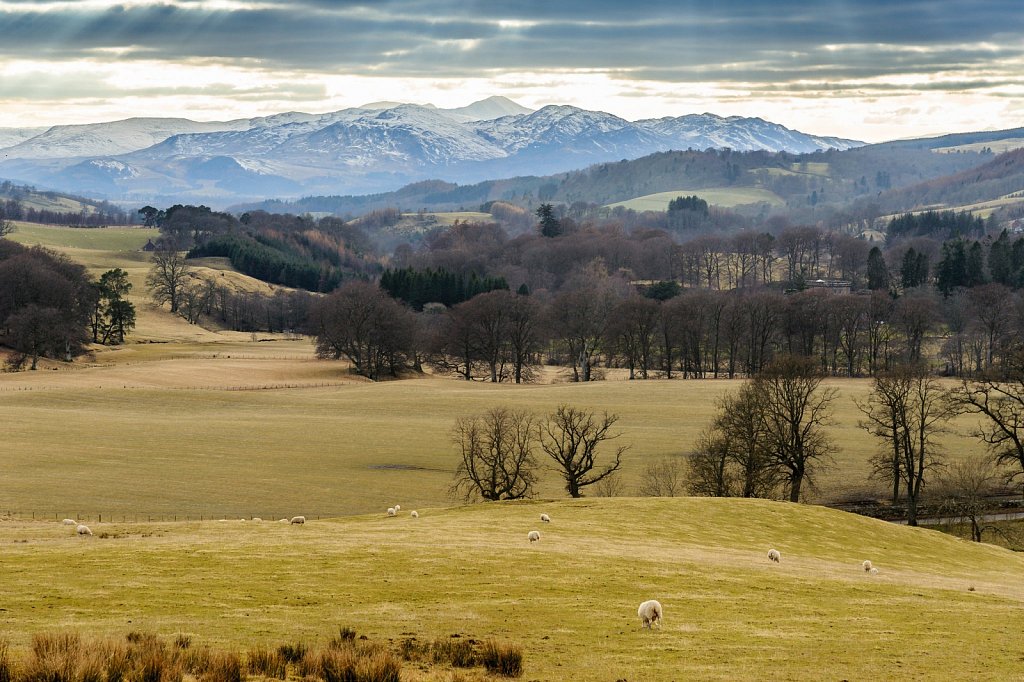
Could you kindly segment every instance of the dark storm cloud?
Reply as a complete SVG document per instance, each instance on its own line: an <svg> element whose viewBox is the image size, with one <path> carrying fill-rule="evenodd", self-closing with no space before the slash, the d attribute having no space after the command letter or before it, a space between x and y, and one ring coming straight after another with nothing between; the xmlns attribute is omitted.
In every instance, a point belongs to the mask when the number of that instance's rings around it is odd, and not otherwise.
<svg viewBox="0 0 1024 682"><path fill-rule="evenodd" d="M864 79L876 76L994 68L995 60L1019 58L1024 50L1024 15L1017 0L911 0L735 1L728 2L564 0L542 2L427 0L250 2L245 9L210 10L200 2L98 9L72 2L46 12L34 2L0 2L0 56L60 60L77 59L117 47L119 59L257 61L262 68L386 76L470 77L498 71L532 71L550 69L599 69L629 77L677 82L722 81L781 83L798 80Z"/></svg>

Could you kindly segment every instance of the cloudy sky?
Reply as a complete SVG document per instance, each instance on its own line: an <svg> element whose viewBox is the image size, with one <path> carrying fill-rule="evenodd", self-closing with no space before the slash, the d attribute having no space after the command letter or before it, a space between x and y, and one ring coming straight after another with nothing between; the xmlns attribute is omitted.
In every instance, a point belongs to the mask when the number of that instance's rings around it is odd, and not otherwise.
<svg viewBox="0 0 1024 682"><path fill-rule="evenodd" d="M137 116L182 116L198 120L221 120L297 110L318 113L385 99L458 107L491 95L503 95L531 108L556 103L606 111L631 120L708 111L722 115L759 116L807 132L876 141L936 133L1024 126L1024 15L1021 0L380 0L374 2L343 0L0 0L0 126L33 126L104 121Z"/></svg>

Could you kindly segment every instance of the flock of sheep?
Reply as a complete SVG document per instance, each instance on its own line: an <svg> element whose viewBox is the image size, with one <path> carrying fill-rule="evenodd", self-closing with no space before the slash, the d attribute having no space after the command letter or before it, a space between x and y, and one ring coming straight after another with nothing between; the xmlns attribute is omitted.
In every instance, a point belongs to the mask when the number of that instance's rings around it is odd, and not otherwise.
<svg viewBox="0 0 1024 682"><path fill-rule="evenodd" d="M660 630L663 617L663 607L659 601L652 599L640 603L638 610L638 616L641 621L641 628L652 628L656 625ZM89 527L74 520L65 518L62 522L63 525L76 525L76 534L84 536L94 535ZM861 563L862 570L871 575L877 575L879 571L870 560L866 560ZM767 558L774 563L781 563L781 554L777 549L771 548L767 554ZM296 516L289 519L282 518L279 522L288 522L293 525L303 525L306 520L304 516ZM531 544L540 541L541 535L538 530L530 530L527 535L527 539ZM386 509L387 517L395 517L401 510L401 506L397 504ZM546 513L540 513L540 521L544 523L550 523L552 518ZM409 513L411 518L415 519L419 517L418 512L414 510ZM257 517L251 520L257 522L263 520Z"/></svg>

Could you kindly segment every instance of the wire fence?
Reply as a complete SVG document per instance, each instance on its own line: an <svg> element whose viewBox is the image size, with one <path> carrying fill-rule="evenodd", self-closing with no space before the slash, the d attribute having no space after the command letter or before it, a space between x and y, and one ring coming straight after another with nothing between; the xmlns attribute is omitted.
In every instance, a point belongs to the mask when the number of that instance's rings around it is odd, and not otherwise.
<svg viewBox="0 0 1024 682"><path fill-rule="evenodd" d="M256 515L217 514L198 514L192 513L178 514L162 512L152 513L134 513L85 511L65 512L51 512L8 510L0 512L1 520L12 521L60 522L68 518L77 522L100 523L154 523L208 521L275 521L294 518L295 513ZM304 514L306 520L317 520L341 516L341 514L326 514L318 515Z"/></svg>
<svg viewBox="0 0 1024 682"><path fill-rule="evenodd" d="M106 390L110 389L123 390L190 391L255 391L326 388L349 386L352 382L304 382L296 383L277 383L242 385L215 385L179 386L113 385L76 386L0 386L0 393L11 392L87 390Z"/></svg>

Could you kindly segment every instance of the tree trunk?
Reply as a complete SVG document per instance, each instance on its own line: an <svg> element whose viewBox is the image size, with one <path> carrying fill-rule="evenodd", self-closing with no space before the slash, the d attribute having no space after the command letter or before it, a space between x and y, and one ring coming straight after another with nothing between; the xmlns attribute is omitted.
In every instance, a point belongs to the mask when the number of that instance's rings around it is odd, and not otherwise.
<svg viewBox="0 0 1024 682"><path fill-rule="evenodd" d="M803 475L803 471L796 471L791 474L790 502L799 502L801 488Z"/></svg>

